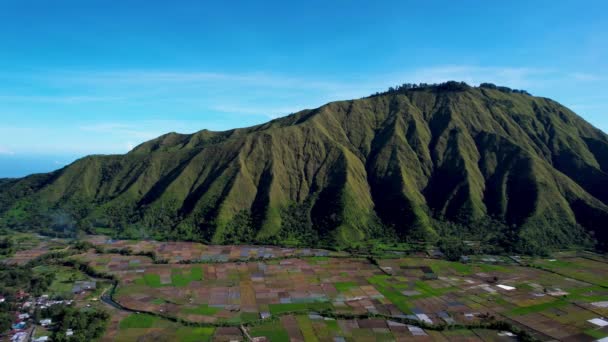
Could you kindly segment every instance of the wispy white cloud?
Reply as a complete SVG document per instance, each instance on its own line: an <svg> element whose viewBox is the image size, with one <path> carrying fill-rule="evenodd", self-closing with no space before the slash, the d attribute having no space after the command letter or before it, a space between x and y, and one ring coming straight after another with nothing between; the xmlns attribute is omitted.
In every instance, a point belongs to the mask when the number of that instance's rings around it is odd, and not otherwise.
<svg viewBox="0 0 608 342"><path fill-rule="evenodd" d="M135 92L155 87L191 87L232 89L244 87L256 87L250 90L256 90L260 88L301 89L325 91L341 90L353 86L346 82L333 81L319 78L295 77L262 71L258 71L239 73L229 73L191 70L187 71L157 70L120 70L118 71L92 71L72 72L58 71L43 73L36 76L39 81L52 83L56 85L86 85L96 88L117 88L138 86L138 88L130 88Z"/></svg>
<svg viewBox="0 0 608 342"><path fill-rule="evenodd" d="M140 128L135 124L115 123L109 123L103 122L101 123L97 123L86 125L80 126L80 129L87 132L91 132L105 134L120 135L127 136L135 138L144 139L150 139L155 137L160 134L155 130L147 130Z"/></svg>
<svg viewBox="0 0 608 342"><path fill-rule="evenodd" d="M503 66L483 66L463 64L447 64L418 68L398 70L385 74L378 74L370 77L362 76L351 79L332 79L322 75L292 76L265 71L255 71L238 73L194 70L126 70L55 71L41 72L32 77L34 82L51 84L55 87L67 87L73 90L83 86L93 95L84 95L76 94L68 96L12 95L0 95L0 99L68 102L85 102L125 100L137 96L145 96L154 90L167 92L173 89L203 89L224 92L236 97L266 89L277 89L285 91L308 90L328 95L337 94L351 94L374 88L384 88L398 83L413 82L437 83L449 80L463 81L473 84L488 82L516 87L540 84L562 79L593 81L606 79L605 77L586 72L562 72L546 68ZM124 91L130 90L123 95L96 94L96 92ZM245 88L245 92L230 93L230 90ZM206 96L202 92L199 97Z"/></svg>
<svg viewBox="0 0 608 342"><path fill-rule="evenodd" d="M599 81L605 81L607 78L601 75L588 73L579 72L575 72L570 74L571 78L578 81L592 82Z"/></svg>
<svg viewBox="0 0 608 342"><path fill-rule="evenodd" d="M6 147L2 146L0 146L0 155L15 155L15 152L14 152Z"/></svg>
<svg viewBox="0 0 608 342"><path fill-rule="evenodd" d="M464 81L474 85L487 82L518 88L544 88L555 82L571 80L588 81L602 79L596 75L579 72L563 73L548 69L523 67L460 65L439 65L421 68L397 70L388 74L376 74L372 76L355 76L349 79L332 79L325 76L315 75L297 77L262 71L235 73L189 70L185 71L167 70L151 70L69 71L38 72L33 81L56 89L66 89L61 95L19 94L0 94L0 101L57 103L64 104L111 103L118 105L130 105L137 101L141 103L159 102L174 103L196 107L202 111L206 109L239 114L261 115L271 117L299 110L298 106L305 102L309 108L333 100L362 97L400 83L436 83L451 80Z"/></svg>
<svg viewBox="0 0 608 342"><path fill-rule="evenodd" d="M25 88L5 86L0 91L0 101L14 106L2 109L14 113L9 115L0 114L3 119L11 117L11 122L5 121L0 127L0 144L18 147L15 151L20 155L28 149L38 151L48 150L84 153L120 153L128 151L137 144L171 131L191 133L204 128L218 130L261 123L269 119L299 111L305 108L313 108L330 101L363 97L402 83L436 83L451 80L464 81L473 85L486 82L527 90L563 101L577 104L576 109L594 114L602 112L603 97L592 101L587 99L572 99L568 101L554 96L554 85L560 85L562 93L569 94L566 86L573 84L586 84L608 78L587 72L559 71L541 68L510 66L486 66L456 64L397 70L389 73L372 73L347 76L338 79L323 75L306 75L294 76L262 71L235 73L198 70L155 70L57 71L39 72L26 81L36 87L27 87L29 93L16 90ZM2 81L13 79L21 83L21 76L0 71ZM14 151L0 148L0 155ZM54 119L56 113L61 117L60 121ZM71 109L63 117L64 109ZM27 113L35 113L28 120ZM53 111L44 112L51 106Z"/></svg>
<svg viewBox="0 0 608 342"><path fill-rule="evenodd" d="M170 131L181 130L186 127L186 123L166 120L153 121L155 120L143 120L136 122L99 122L80 126L79 129L84 132L96 135L96 140L107 140L114 141L112 152L116 152L121 153L130 151L138 144L145 141L153 139ZM188 131L192 131L191 127Z"/></svg>

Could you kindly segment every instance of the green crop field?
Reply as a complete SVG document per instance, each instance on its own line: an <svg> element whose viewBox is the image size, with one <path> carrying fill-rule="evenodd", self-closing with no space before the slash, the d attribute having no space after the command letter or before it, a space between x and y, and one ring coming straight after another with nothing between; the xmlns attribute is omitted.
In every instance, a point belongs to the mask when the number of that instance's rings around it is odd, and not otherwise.
<svg viewBox="0 0 608 342"><path fill-rule="evenodd" d="M218 308L210 307L207 305L199 305L198 307L194 308L187 308L182 311L187 314L192 314L210 316L215 314L220 311Z"/></svg>
<svg viewBox="0 0 608 342"><path fill-rule="evenodd" d="M158 317L153 316L146 314L131 314L120 322L120 329L144 328L151 328L154 324L154 323L158 321Z"/></svg>

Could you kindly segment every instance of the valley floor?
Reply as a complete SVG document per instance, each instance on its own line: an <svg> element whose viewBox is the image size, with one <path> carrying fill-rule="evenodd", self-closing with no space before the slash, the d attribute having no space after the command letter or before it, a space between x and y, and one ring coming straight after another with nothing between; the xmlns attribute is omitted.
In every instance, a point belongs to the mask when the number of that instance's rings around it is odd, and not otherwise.
<svg viewBox="0 0 608 342"><path fill-rule="evenodd" d="M87 237L89 245L64 257L69 264L90 266L89 274L66 275L57 285L52 285L49 291L66 291L60 284L70 284L71 280L99 280L100 288L93 293L76 298L76 305L104 308L112 314L102 341L166 340L189 341L269 340L276 341L388 341L396 340L509 341L521 337L539 340L593 341L608 337L608 296L608 261L607 257L587 252L563 252L543 259L508 256L475 256L464 263L432 258L423 254L362 256L330 251L259 246L210 246L185 242L117 241L100 236ZM26 263L61 243L42 239L40 243L3 260L5 264ZM115 278L115 284L101 280L100 276ZM69 274L69 266L61 266L61 274Z"/></svg>

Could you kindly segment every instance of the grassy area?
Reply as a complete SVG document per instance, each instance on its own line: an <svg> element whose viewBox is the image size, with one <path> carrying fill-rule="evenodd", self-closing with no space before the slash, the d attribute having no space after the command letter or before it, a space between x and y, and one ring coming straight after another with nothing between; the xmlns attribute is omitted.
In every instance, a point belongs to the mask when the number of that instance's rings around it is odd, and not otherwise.
<svg viewBox="0 0 608 342"><path fill-rule="evenodd" d="M119 325L120 330L117 337L112 340L118 341L128 341L147 340L168 341L191 342L201 342L212 341L216 329L212 327L192 327L186 326L160 318L144 314L131 314L122 320Z"/></svg>
<svg viewBox="0 0 608 342"><path fill-rule="evenodd" d="M473 266L469 264L465 264L458 262L453 262L442 260L433 260L430 266L434 273L441 274L449 273L452 270L459 274L464 275L469 275L473 273ZM419 266L421 265L416 265Z"/></svg>
<svg viewBox="0 0 608 342"><path fill-rule="evenodd" d="M441 296L447 293L457 290L458 288L454 287L450 287L434 288L430 286L428 282L421 281L417 281L415 282L416 288L421 294L420 298L421 297L432 297Z"/></svg>
<svg viewBox="0 0 608 342"><path fill-rule="evenodd" d="M307 260L311 263L313 264L317 264L321 262L325 262L329 260L329 257L321 256L315 256L311 257L304 258Z"/></svg>
<svg viewBox="0 0 608 342"><path fill-rule="evenodd" d="M281 326L275 323L270 323L266 324L260 325L250 328L250 335L253 337L260 337L265 336L269 341L276 342L283 342L281 341L289 342L289 336L286 330Z"/></svg>
<svg viewBox="0 0 608 342"><path fill-rule="evenodd" d="M72 289L75 281L81 281L90 279L87 275L79 271L69 267L57 266L38 266L32 269L35 272L42 273L49 272L53 273L55 277L47 292L52 296L58 295L64 297L70 297L72 294Z"/></svg>
<svg viewBox="0 0 608 342"><path fill-rule="evenodd" d="M585 331L585 333L595 339L601 339L605 337L608 337L608 332L604 332L598 329L589 329Z"/></svg>
<svg viewBox="0 0 608 342"><path fill-rule="evenodd" d="M206 303L195 308L186 308L182 310L183 313L190 314L209 316L211 316L215 314L220 311L220 309L213 307L208 306Z"/></svg>
<svg viewBox="0 0 608 342"><path fill-rule="evenodd" d="M533 262L533 264L540 267L574 279L605 287L608 287L608 273L606 270L606 264L601 262L582 258L573 258L568 260L548 259L538 259Z"/></svg>
<svg viewBox="0 0 608 342"><path fill-rule="evenodd" d="M523 307L519 307L514 309L509 312L512 315L522 315L544 311L549 309L556 308L568 305L569 303L562 299L556 299L556 300L544 303Z"/></svg>
<svg viewBox="0 0 608 342"><path fill-rule="evenodd" d="M398 307L402 312L407 313L412 313L408 302L408 298L395 288L392 281L389 281L394 278L384 275L379 275L368 278L368 281L383 295L390 301Z"/></svg>
<svg viewBox="0 0 608 342"><path fill-rule="evenodd" d="M150 287L154 287L154 288L162 286L160 278L160 275L152 273L145 273L142 278L138 279L135 280L135 283L139 285L145 285Z"/></svg>
<svg viewBox="0 0 608 342"><path fill-rule="evenodd" d="M569 300L578 300L588 302L604 301L608 301L608 290L604 288L597 286L593 286L589 287L586 287L570 289L568 290L569 294L565 298Z"/></svg>
<svg viewBox="0 0 608 342"><path fill-rule="evenodd" d="M200 342L211 341L212 338L215 331L215 329L211 327L181 327L177 329L176 334L177 340L181 342Z"/></svg>
<svg viewBox="0 0 608 342"><path fill-rule="evenodd" d="M344 292L345 292L351 289L352 288L357 286L357 284L353 282L335 282L334 285L337 291Z"/></svg>
<svg viewBox="0 0 608 342"><path fill-rule="evenodd" d="M198 266L194 266L189 270L191 271L186 273L180 269L173 269L171 275L171 284L161 284L160 274L151 273L147 273L143 275L143 277L135 280L135 283L139 285L144 285L155 288L166 286L185 287L189 285L193 281L199 281L203 280L203 272L202 267Z"/></svg>
<svg viewBox="0 0 608 342"><path fill-rule="evenodd" d="M120 323L120 329L144 328L151 328L154 324L159 318L151 315L145 314L132 314L123 319Z"/></svg>
<svg viewBox="0 0 608 342"><path fill-rule="evenodd" d="M296 319L305 341L312 341L310 342L318 341L312 324L308 316L297 316Z"/></svg>
<svg viewBox="0 0 608 342"><path fill-rule="evenodd" d="M171 278L173 286L180 287L184 287L189 285L191 281L199 281L203 279L203 271L201 266L195 266L190 269L189 275L188 273L184 274L184 272L180 269L176 269L172 270Z"/></svg>

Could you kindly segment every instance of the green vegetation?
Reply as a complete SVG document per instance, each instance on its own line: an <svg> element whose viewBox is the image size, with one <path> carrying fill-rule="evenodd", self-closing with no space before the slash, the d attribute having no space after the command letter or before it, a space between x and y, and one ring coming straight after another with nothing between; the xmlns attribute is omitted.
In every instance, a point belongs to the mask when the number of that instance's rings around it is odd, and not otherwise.
<svg viewBox="0 0 608 342"><path fill-rule="evenodd" d="M356 286L357 286L357 284L353 282L335 282L334 285L336 289L337 290L341 292L345 292Z"/></svg>
<svg viewBox="0 0 608 342"><path fill-rule="evenodd" d="M141 328L151 328L154 324L159 318L158 317L146 314L131 314L124 319L120 321L120 329Z"/></svg>
<svg viewBox="0 0 608 342"><path fill-rule="evenodd" d="M177 329L176 334L178 341L183 342L203 342L210 341L213 336L215 329L211 327L181 327Z"/></svg>
<svg viewBox="0 0 608 342"><path fill-rule="evenodd" d="M171 275L171 283L165 284L161 283L160 275L155 273L146 273L140 278L135 280L135 283L139 285L145 285L149 287L158 288L158 287L167 286L184 287L189 285L193 281L199 281L203 279L203 274L201 266L194 266L190 268L190 272L186 273L181 269L176 268L172 270Z"/></svg>
<svg viewBox="0 0 608 342"><path fill-rule="evenodd" d="M274 120L258 126L222 132L201 131L193 134L167 134L142 144L126 155L85 157L57 172L1 182L0 189L0 228L73 237L85 232L102 231L123 237L190 240L221 243L269 243L296 246L322 245L342 249L366 248L370 241L396 241L400 243L433 243L446 236L437 243L452 261L464 253L519 253L543 255L557 248L586 247L608 248L608 232L603 225L608 217L608 136L555 101L487 83L475 88L457 81L439 84L405 84L376 95L352 101L339 101ZM481 251L464 242L468 240L480 241Z"/></svg>
<svg viewBox="0 0 608 342"><path fill-rule="evenodd" d="M540 312L548 309L562 307L560 306L565 306L569 304L566 300L561 299L557 299L552 301L544 303L523 307L516 308L510 311L510 314L515 315L523 315L531 313Z"/></svg>
<svg viewBox="0 0 608 342"><path fill-rule="evenodd" d="M410 313L411 311L408 298L400 292L406 289L398 289L394 286L396 285L391 276L380 275L378 276L374 276L368 279L369 283L373 285L378 291L399 308L402 312L406 313Z"/></svg>
<svg viewBox="0 0 608 342"><path fill-rule="evenodd" d="M4 238L0 238L0 257L5 256L11 256L16 250L16 245L14 241L11 237L2 237Z"/></svg>
<svg viewBox="0 0 608 342"><path fill-rule="evenodd" d="M220 309L203 304L195 308L187 308L182 311L187 314L191 314L209 316L213 315L220 311Z"/></svg>
<svg viewBox="0 0 608 342"><path fill-rule="evenodd" d="M142 278L136 280L135 283L141 285L145 285L151 287L160 287L162 286L160 278L160 275L152 273L145 273Z"/></svg>
<svg viewBox="0 0 608 342"><path fill-rule="evenodd" d="M533 266L541 268L568 277L581 281L608 288L608 280L603 270L606 265L600 262L581 258L576 258L578 259L560 260L551 259L552 261L544 259L534 261Z"/></svg>
<svg viewBox="0 0 608 342"><path fill-rule="evenodd" d="M271 313L274 314L290 313L314 311L319 311L328 310L332 308L331 303L325 302L312 302L308 303L296 303L274 304L270 304L269 307Z"/></svg>
<svg viewBox="0 0 608 342"><path fill-rule="evenodd" d="M47 290L50 295L65 298L70 298L72 289L75 281L89 280L89 277L79 271L69 267L59 266L37 266L32 269L35 274L53 274L54 278Z"/></svg>
<svg viewBox="0 0 608 342"><path fill-rule="evenodd" d="M318 341L317 337L316 337L314 329L310 320L307 316L296 316L296 319L305 340L306 341Z"/></svg>
<svg viewBox="0 0 608 342"><path fill-rule="evenodd" d="M91 341L101 336L105 331L110 315L104 311L95 310L90 308L82 309L58 305L54 305L42 311L38 316L52 319L54 328L51 336L52 340L61 342L66 341ZM74 335L68 338L65 333L69 329L73 329Z"/></svg>
<svg viewBox="0 0 608 342"><path fill-rule="evenodd" d="M585 335L586 334L598 340L608 336L608 332L606 332L599 330L593 329L589 329L585 331Z"/></svg>
<svg viewBox="0 0 608 342"><path fill-rule="evenodd" d="M172 270L172 274L171 276L172 282L172 286L181 287L188 286L191 281L199 281L203 279L203 273L201 267L193 266L190 271L190 274L183 274L183 271L180 269L176 269Z"/></svg>
<svg viewBox="0 0 608 342"><path fill-rule="evenodd" d="M0 333L2 333L10 329L14 319L14 316L4 308L0 312Z"/></svg>
<svg viewBox="0 0 608 342"><path fill-rule="evenodd" d="M0 263L0 295L10 298L9 301L21 290L34 295L41 295L46 291L53 282L55 278L55 274L51 271L37 272L32 272L31 268L24 266L9 266Z"/></svg>
<svg viewBox="0 0 608 342"><path fill-rule="evenodd" d="M279 325L273 323L264 324L252 327L249 334L253 337L259 337L263 336L268 338L268 341L289 342L289 336L286 330Z"/></svg>
<svg viewBox="0 0 608 342"><path fill-rule="evenodd" d="M427 283L428 282L420 281L416 281L416 289L421 293L422 297L431 297L440 296L453 291L458 289L453 287L434 288Z"/></svg>

